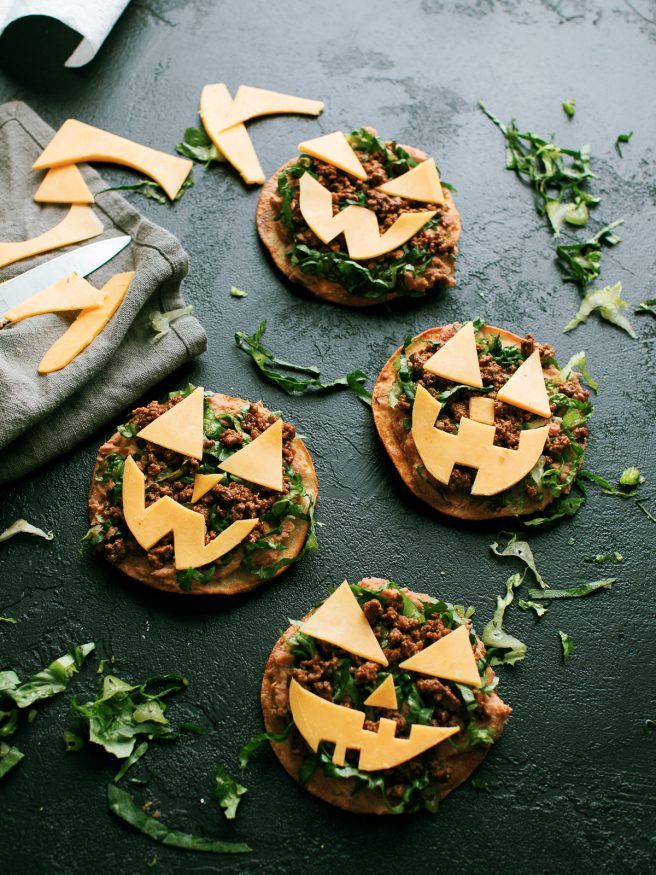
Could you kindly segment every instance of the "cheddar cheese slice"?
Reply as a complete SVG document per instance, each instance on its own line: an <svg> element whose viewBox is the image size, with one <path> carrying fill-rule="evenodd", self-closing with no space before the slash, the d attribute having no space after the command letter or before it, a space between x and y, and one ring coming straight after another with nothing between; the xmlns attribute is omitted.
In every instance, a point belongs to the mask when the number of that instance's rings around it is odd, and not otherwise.
<svg viewBox="0 0 656 875"><path fill-rule="evenodd" d="M479 364L473 323L469 321L450 339L427 360L424 367L427 371L454 382L482 389L482 379Z"/></svg>
<svg viewBox="0 0 656 875"><path fill-rule="evenodd" d="M400 669L424 674L465 684L470 686L481 687L481 682L475 658L469 640L469 633L467 627L462 625L398 665Z"/></svg>
<svg viewBox="0 0 656 875"><path fill-rule="evenodd" d="M350 588L345 580L338 588L312 615L300 628L303 633L332 644L363 658L386 666L388 662L364 614Z"/></svg>
<svg viewBox="0 0 656 875"><path fill-rule="evenodd" d="M368 706L396 710L398 705L394 682L392 675L388 675L382 683L365 699L363 705Z"/></svg>
<svg viewBox="0 0 656 875"><path fill-rule="evenodd" d="M191 394L154 420L137 433L138 437L184 455L202 460L204 435L203 426L204 400L204 388L198 387Z"/></svg>
<svg viewBox="0 0 656 875"><path fill-rule="evenodd" d="M319 101L302 98L278 92L240 84L232 105L223 122L223 130L255 117L274 114L296 114L317 115L323 110L324 104Z"/></svg>
<svg viewBox="0 0 656 875"><path fill-rule="evenodd" d="M530 355L497 393L498 400L535 414L540 417L551 418L551 412L548 394L542 369L539 351L535 351Z"/></svg>
<svg viewBox="0 0 656 875"><path fill-rule="evenodd" d="M283 491L282 428L282 420L278 419L256 438L236 452L218 466L224 471L235 476L274 490Z"/></svg>
<svg viewBox="0 0 656 875"><path fill-rule="evenodd" d="M434 204L444 204L444 196L434 159L429 158L405 173L379 186L375 190L393 196L397 196L402 198Z"/></svg>
<svg viewBox="0 0 656 875"><path fill-rule="evenodd" d="M35 202L43 203L93 204L94 198L76 164L72 164L52 168L48 170L36 193L33 198Z"/></svg>
<svg viewBox="0 0 656 875"><path fill-rule="evenodd" d="M103 225L90 207L82 205L73 205L65 217L59 223L42 234L29 240L18 242L0 243L0 268L26 258L92 238L102 233Z"/></svg>
<svg viewBox="0 0 656 875"><path fill-rule="evenodd" d="M205 131L221 154L240 174L247 184L262 184L265 180L265 175L245 126L238 123L224 131L224 122L233 104L229 91L224 83L205 85L201 93L200 106L200 115Z"/></svg>
<svg viewBox="0 0 656 875"><path fill-rule="evenodd" d="M478 422L493 426L495 422L495 409L494 400L490 398L482 396L471 396L469 400L469 418Z"/></svg>
<svg viewBox="0 0 656 875"><path fill-rule="evenodd" d="M38 373L47 374L64 368L97 337L121 305L134 276L134 272L127 272L113 276L105 285L101 291L104 297L100 306L83 309L67 330L48 350L39 364Z"/></svg>
<svg viewBox="0 0 656 875"><path fill-rule="evenodd" d="M135 169L154 179L164 190L171 200L175 199L193 166L193 161L168 154L145 146L74 119L67 119L32 167L36 170L86 161L95 161L115 163Z"/></svg>
<svg viewBox="0 0 656 875"><path fill-rule="evenodd" d="M197 502L219 482L224 479L225 475L220 473L218 474L200 474L196 473L194 481L191 502L193 504Z"/></svg>
<svg viewBox="0 0 656 875"><path fill-rule="evenodd" d="M299 144L298 149L303 153L311 156L319 160L332 165L361 180L367 180L367 174L358 157L345 136L340 130Z"/></svg>
<svg viewBox="0 0 656 875"><path fill-rule="evenodd" d="M30 298L7 311L4 315L5 319L15 323L27 318L47 313L80 310L87 308L97 308L102 304L105 297L104 291L95 288L77 273L71 273Z"/></svg>

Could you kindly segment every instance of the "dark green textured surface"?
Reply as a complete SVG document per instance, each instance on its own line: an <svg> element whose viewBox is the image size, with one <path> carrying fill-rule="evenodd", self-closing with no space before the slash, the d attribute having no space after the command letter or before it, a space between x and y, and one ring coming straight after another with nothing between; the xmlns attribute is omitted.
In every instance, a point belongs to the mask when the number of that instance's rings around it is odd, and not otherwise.
<svg viewBox="0 0 656 875"><path fill-rule="evenodd" d="M68 696L50 702L13 740L27 755L0 787L0 869L9 873L225 872L370 871L460 872L646 872L654 865L656 824L656 733L642 730L645 718L656 719L652 547L656 528L633 504L595 492L577 519L529 537L543 574L556 587L609 575L610 567L587 564L584 559L616 548L624 555L615 589L584 601L555 604L540 622L513 608L506 625L529 644L528 660L514 670L501 669L501 693L515 709L506 733L478 774L492 792L461 788L436 816L381 821L357 819L314 800L291 781L266 750L246 773L250 789L234 826L222 823L212 792L216 757L235 772L237 748L261 726L258 697L262 666L279 630L343 579L376 574L477 608L478 629L487 621L512 563L494 559L487 546L497 528L458 526L437 517L403 490L377 441L366 409L350 394L292 399L261 383L232 342L235 328L250 331L267 316L271 346L286 357L322 364L327 379L354 366L374 375L405 334L458 318L481 315L498 325L553 341L562 362L583 347L600 386L587 465L614 480L628 464L637 464L649 478L645 494L656 496L653 425L655 327L651 317L635 317L638 341L595 319L566 337L560 331L577 306L577 292L558 277L548 233L521 184L503 169L502 137L475 107L479 95L504 120L515 114L522 125L576 146L591 142L602 203L590 228L623 215L622 244L604 255L603 284L621 279L632 305L656 292L653 80L656 72L656 5L652 2L405 2L308 4L134 0L95 61L79 72L59 66L75 41L59 27L19 23L0 40L0 100L23 98L55 126L71 115L164 149L173 147L185 126L194 123L199 90L206 82L249 83L326 100L320 121L295 117L262 119L249 126L266 173L271 173L307 137L366 124L435 155L446 179L456 185L464 229L457 287L433 300L355 313L315 302L279 279L257 241L253 217L259 190L246 190L228 169L195 170L196 186L172 209L136 198L139 207L179 236L192 257L185 292L211 337L204 358L152 392L159 396L188 380L280 407L308 438L320 481L320 550L269 587L231 602L172 599L130 583L91 554L78 558L78 542L86 527L86 493L95 450L110 427L68 456L1 492L1 522L22 516L57 533L51 544L22 538L0 545L0 613L18 618L18 625L0 624L0 668L18 668L25 676L78 643L95 639L100 655L116 655L116 672L130 681L158 672L181 671L192 681L169 715L207 725L209 734L152 748L134 773L151 775L142 799L154 799L166 823L181 830L248 841L255 850L249 858L220 858L159 847L108 815L104 788L115 767L96 751L64 754ZM578 649L566 667L562 666L557 629L568 631ZM83 697L96 683L91 666L73 684ZM620 161L613 148L617 133L636 130ZM576 118L569 122L560 103L575 96ZM229 298L231 284L250 291L246 299ZM106 177L129 182L127 171L110 170Z"/></svg>

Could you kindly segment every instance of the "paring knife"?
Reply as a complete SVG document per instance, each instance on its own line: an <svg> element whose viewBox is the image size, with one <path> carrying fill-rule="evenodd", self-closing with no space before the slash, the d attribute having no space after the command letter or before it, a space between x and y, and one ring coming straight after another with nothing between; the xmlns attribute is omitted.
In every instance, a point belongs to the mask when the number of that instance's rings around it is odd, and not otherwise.
<svg viewBox="0 0 656 875"><path fill-rule="evenodd" d="M71 273L75 272L82 276L88 275L109 261L131 242L131 236L122 235L87 245L49 260L5 282L0 284L0 315L25 300Z"/></svg>

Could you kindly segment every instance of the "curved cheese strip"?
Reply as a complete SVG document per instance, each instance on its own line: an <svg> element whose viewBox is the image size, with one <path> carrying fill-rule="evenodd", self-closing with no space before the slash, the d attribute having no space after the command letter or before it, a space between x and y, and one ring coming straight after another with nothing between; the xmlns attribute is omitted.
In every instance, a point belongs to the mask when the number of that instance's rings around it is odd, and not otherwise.
<svg viewBox="0 0 656 875"><path fill-rule="evenodd" d="M196 473L194 481L191 502L193 504L197 502L219 482L224 479L225 475L223 474L200 474Z"/></svg>
<svg viewBox="0 0 656 875"><path fill-rule="evenodd" d="M290 708L295 725L311 749L316 752L322 741L335 744L332 760L335 765L344 765L347 749L359 750L359 768L365 771L375 771L394 767L413 758L458 732L459 727L436 727L417 724L412 726L409 738L395 738L396 722L382 717L377 733L363 729L365 716L364 712L340 706L321 698L300 686L296 680L292 678L289 690Z"/></svg>
<svg viewBox="0 0 656 875"><path fill-rule="evenodd" d="M36 170L85 161L97 161L115 163L135 169L154 179L164 190L170 199L174 199L191 171L193 164L191 160L178 157L153 149L74 119L68 119L58 131L32 167Z"/></svg>
<svg viewBox="0 0 656 875"><path fill-rule="evenodd" d="M434 204L444 204L444 197L439 177L434 159L430 158L421 162L409 171L379 186L374 190L393 196Z"/></svg>
<svg viewBox="0 0 656 875"><path fill-rule="evenodd" d="M14 323L30 317L47 313L80 310L87 308L97 308L102 304L105 297L104 291L95 288L77 273L71 273L6 312L4 318Z"/></svg>
<svg viewBox="0 0 656 875"><path fill-rule="evenodd" d="M323 110L324 106L322 102L298 97L278 92L240 84L233 103L223 122L223 128L229 128L252 118L264 115L279 114L296 114L317 115Z"/></svg>
<svg viewBox="0 0 656 875"><path fill-rule="evenodd" d="M483 396L471 396L469 400L469 418L478 422L490 425L495 425L495 405L493 399Z"/></svg>
<svg viewBox="0 0 656 875"><path fill-rule="evenodd" d="M42 234L27 241L6 243L0 243L0 268L26 258L92 238L102 233L103 225L90 207L81 205L73 205L65 217L55 226Z"/></svg>
<svg viewBox="0 0 656 875"><path fill-rule="evenodd" d="M48 170L42 182L33 198L35 202L43 203L93 204L94 198L76 164L72 164L52 168Z"/></svg>
<svg viewBox="0 0 656 875"><path fill-rule="evenodd" d="M191 394L154 420L137 433L137 437L151 442L187 456L202 460L204 435L203 426L204 402L204 388L198 387Z"/></svg>
<svg viewBox="0 0 656 875"><path fill-rule="evenodd" d="M196 568L213 562L233 549L251 532L260 520L240 520L233 523L206 545L205 540L206 529L203 516L177 503L167 496L145 508L145 478L131 456L125 460L122 492L123 510L127 526L142 548L148 550L164 536L173 532L176 569Z"/></svg>
<svg viewBox="0 0 656 875"><path fill-rule="evenodd" d="M521 431L518 449L510 449L494 446L495 427L462 417L460 421L458 434L452 434L436 429L434 425L442 406L422 385L418 384L412 414L412 435L418 452L428 472L442 483L448 484L454 464L458 464L479 469L471 491L471 495L494 495L516 484L533 468L539 459L548 435L548 426Z"/></svg>
<svg viewBox="0 0 656 875"><path fill-rule="evenodd" d="M408 659L399 664L399 668L477 687L482 686L476 662L469 639L469 633L466 626L462 625L426 648L418 652Z"/></svg>
<svg viewBox="0 0 656 875"><path fill-rule="evenodd" d="M388 662L374 633L347 582L345 580L338 588L312 615L300 628L303 633L342 648L353 654L385 666Z"/></svg>
<svg viewBox="0 0 656 875"><path fill-rule="evenodd" d="M398 705L394 682L392 675L388 675L382 683L365 699L363 705L368 706L396 710Z"/></svg>
<svg viewBox="0 0 656 875"><path fill-rule="evenodd" d="M366 260L377 257L400 247L410 239L435 215L435 211L408 213L402 214L384 234L380 235L378 221L375 213L368 209L352 205L333 216L332 197L329 191L308 173L304 173L299 180L300 194L299 203L302 215L310 228L324 243L328 243L340 234L344 233L349 256L355 260Z"/></svg>
<svg viewBox="0 0 656 875"><path fill-rule="evenodd" d="M426 361L424 368L429 372L457 383L479 388L483 385L480 370L473 323L469 321L465 325Z"/></svg>
<svg viewBox="0 0 656 875"><path fill-rule="evenodd" d="M282 427L282 420L278 419L256 438L236 452L218 466L222 470L237 477L277 491L283 490Z"/></svg>
<svg viewBox="0 0 656 875"><path fill-rule="evenodd" d="M104 296L102 305L82 310L67 330L48 350L39 365L38 372L42 374L50 373L64 368L98 336L120 306L129 288L135 272L127 272L113 276L101 290Z"/></svg>
<svg viewBox="0 0 656 875"><path fill-rule="evenodd" d="M237 124L227 130L223 130L225 118L234 104L225 83L205 85L201 93L200 106L200 114L204 129L216 147L225 158L240 174L247 184L262 184L265 180L265 176L251 140L243 124Z"/></svg>
<svg viewBox="0 0 656 875"><path fill-rule="evenodd" d="M361 180L367 180L367 174L358 157L345 136L340 130L299 144L298 150L319 160L332 165Z"/></svg>
<svg viewBox="0 0 656 875"><path fill-rule="evenodd" d="M542 369L539 351L536 349L524 362L497 393L498 400L545 418L551 418L551 410Z"/></svg>

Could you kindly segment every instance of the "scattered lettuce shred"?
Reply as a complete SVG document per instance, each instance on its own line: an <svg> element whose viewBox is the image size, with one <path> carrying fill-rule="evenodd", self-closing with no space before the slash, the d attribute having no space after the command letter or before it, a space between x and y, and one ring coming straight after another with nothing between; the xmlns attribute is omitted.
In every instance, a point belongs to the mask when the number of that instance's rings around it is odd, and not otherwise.
<svg viewBox="0 0 656 875"><path fill-rule="evenodd" d="M294 723L290 723L284 730L278 733L270 732L265 732L254 735L243 745L238 754L238 760L240 769L243 773L252 755L263 745L268 742L275 743L285 741L289 735Z"/></svg>
<svg viewBox="0 0 656 875"><path fill-rule="evenodd" d="M547 606L535 601L527 600L520 598L518 601L519 608L523 610L533 610L537 617L541 617L547 612L548 608Z"/></svg>
<svg viewBox="0 0 656 875"><path fill-rule="evenodd" d="M21 518L17 520L2 532L0 534L0 542L7 540L19 534L27 534L39 537L49 541L54 539L54 534L52 531L46 532Z"/></svg>
<svg viewBox="0 0 656 875"><path fill-rule="evenodd" d="M248 296L249 293L234 286L232 286L230 292L231 297L236 298L244 298Z"/></svg>
<svg viewBox="0 0 656 875"><path fill-rule="evenodd" d="M529 598L534 598L542 600L548 600L585 597L601 589L609 589L617 582L617 578L608 578L563 589L536 589L532 588L528 590Z"/></svg>
<svg viewBox="0 0 656 875"><path fill-rule="evenodd" d="M207 167L213 162L225 161L224 157L213 143L203 128L187 127L184 132L183 138L175 147L178 153L186 157L203 164Z"/></svg>
<svg viewBox="0 0 656 875"><path fill-rule="evenodd" d="M173 322L182 317L193 313L193 305L189 304L184 307L178 308L167 312L153 311L149 314L149 322L154 335L151 339L151 343L156 343L168 334L171 326Z"/></svg>
<svg viewBox="0 0 656 875"><path fill-rule="evenodd" d="M242 796L248 792L248 789L234 780L227 772L221 763L217 763L215 794L220 806L224 811L226 819L231 820L235 818L238 806Z"/></svg>
<svg viewBox="0 0 656 875"><path fill-rule="evenodd" d="M569 635L565 631L558 630L558 633L562 648L563 663L566 664L571 656L575 653L576 647Z"/></svg>
<svg viewBox="0 0 656 875"><path fill-rule="evenodd" d="M623 312L628 306L627 302L621 297L622 289L622 283L617 281L614 285L591 291L585 294L577 313L564 328L564 332L569 332L587 320L592 312L597 311L602 318L622 329L635 340L637 336L629 320Z"/></svg>
<svg viewBox="0 0 656 875"><path fill-rule="evenodd" d="M562 108L565 113L570 119L574 117L576 112L576 107L575 109L576 102L576 98L570 98L569 100L562 103Z"/></svg>
<svg viewBox="0 0 656 875"><path fill-rule="evenodd" d="M486 647L490 648L488 655L490 664L494 666L504 664L514 665L525 658L527 650L527 645L504 630L503 623L506 609L513 602L515 590L523 583L526 570L521 573L515 573L508 578L505 585L505 594L497 596L496 609L491 620L483 630L481 638Z"/></svg>
<svg viewBox="0 0 656 875"><path fill-rule="evenodd" d="M559 381L568 381L576 368L580 373L585 381L595 393L598 391L598 383L592 378L587 369L586 354L584 350L573 355L564 367L559 371L558 378Z"/></svg>
<svg viewBox="0 0 656 875"><path fill-rule="evenodd" d="M493 542L490 547L494 554L500 557L516 557L526 564L528 568L532 571L537 583L544 589L548 588L548 585L539 572L531 549L528 543L523 540L518 540L516 533L501 532L499 537L504 536L509 538L508 542L503 549L499 549L500 546L498 541Z"/></svg>
<svg viewBox="0 0 656 875"><path fill-rule="evenodd" d="M620 133L617 137L615 143L615 148L620 158L623 158L623 153L621 147L622 144L628 144L632 137L634 132L632 131L626 133Z"/></svg>

